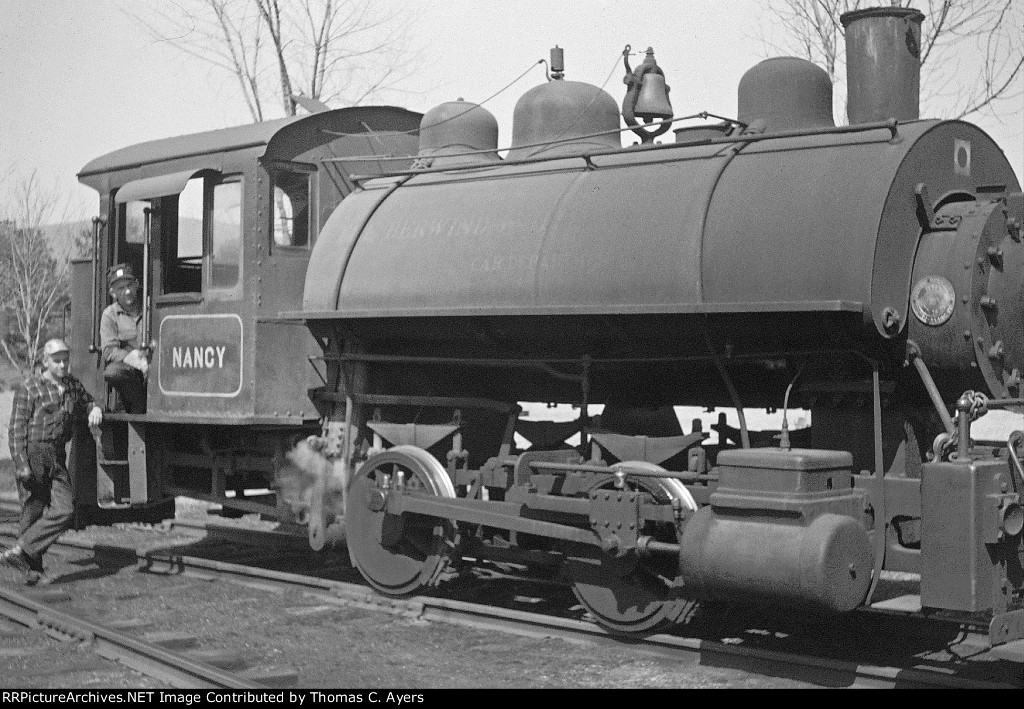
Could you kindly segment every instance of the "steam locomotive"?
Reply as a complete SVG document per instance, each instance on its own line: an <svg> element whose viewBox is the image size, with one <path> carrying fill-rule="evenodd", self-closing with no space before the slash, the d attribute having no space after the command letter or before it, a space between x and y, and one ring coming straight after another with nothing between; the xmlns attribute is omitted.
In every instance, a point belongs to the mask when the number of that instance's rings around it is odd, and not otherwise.
<svg viewBox="0 0 1024 709"><path fill-rule="evenodd" d="M676 128L674 143L653 141L672 124L665 77L651 53L628 77L624 106L596 86L565 79L559 50L553 51L551 80L525 93L515 108L511 149L500 155L497 120L480 106L459 100L419 114L395 107L356 107L147 143L117 151L87 164L78 177L101 194L93 259L74 264L73 368L90 389L117 407L103 380L95 330L106 291L99 274L122 261L145 275L145 326L154 346L145 414L109 413L101 439L76 438L74 462L80 524L166 516L182 494L304 525L315 549L343 535L354 567L382 594L406 595L441 586L468 564L494 562L568 581L584 606L612 632L643 635L684 620L705 599L749 599L832 613L888 606L875 595L883 570L918 573L920 593L900 600L900 612L953 618L987 628L992 645L1024 640L1024 432L1000 441L973 441L970 423L989 409L1021 410L1024 357L1024 199L1001 148L969 122L918 119L920 12L888 7L846 13L850 124L834 126L831 82L819 67L798 58L767 59L747 72L739 86L737 119ZM765 433L747 430L742 411L753 407L810 409L810 428ZM719 425L715 445L700 425L684 434L672 410L679 405L736 407L741 426ZM302 440L323 467L290 498L281 482L292 448ZM571 423L523 420L520 402L572 403L580 413ZM113 485L119 505L96 505L96 478ZM621 118L641 137L623 148Z"/></svg>

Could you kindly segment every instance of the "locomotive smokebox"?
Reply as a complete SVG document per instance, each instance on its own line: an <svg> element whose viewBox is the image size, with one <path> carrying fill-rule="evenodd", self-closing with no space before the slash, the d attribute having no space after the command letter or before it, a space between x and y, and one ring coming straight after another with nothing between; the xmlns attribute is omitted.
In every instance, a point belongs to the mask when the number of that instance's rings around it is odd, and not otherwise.
<svg viewBox="0 0 1024 709"><path fill-rule="evenodd" d="M921 24L925 16L917 9L900 7L881 7L853 11L842 14L840 20L845 29L847 66L848 103L847 112L851 125L895 118L902 121L919 119Z"/></svg>

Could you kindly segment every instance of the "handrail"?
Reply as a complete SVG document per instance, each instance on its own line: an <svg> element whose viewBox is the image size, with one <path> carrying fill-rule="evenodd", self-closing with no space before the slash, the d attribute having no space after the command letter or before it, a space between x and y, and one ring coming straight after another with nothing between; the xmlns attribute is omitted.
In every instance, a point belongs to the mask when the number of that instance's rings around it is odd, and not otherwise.
<svg viewBox="0 0 1024 709"><path fill-rule="evenodd" d="M91 332L91 340L88 351L93 354L99 351L98 338L98 332L99 318L97 292L99 287L99 241L100 225L106 224L100 215L92 218L93 229L92 252L92 275L91 308L92 317Z"/></svg>
<svg viewBox="0 0 1024 709"><path fill-rule="evenodd" d="M949 412L946 408L936 385L928 369L921 356L920 347L911 339L907 344L907 356L916 368L934 406L942 421L947 434L951 437L956 435L957 428Z"/></svg>
<svg viewBox="0 0 1024 709"><path fill-rule="evenodd" d="M882 129L890 130L889 142L898 138L898 120L891 118L884 121L844 126L759 133L751 133L678 143L646 144L642 151L668 150L701 145L723 145L758 142L772 139L856 133ZM597 167L588 162L591 157L619 154L637 151L632 146L617 149L599 150L577 155L564 155L544 156L521 159L508 159L490 164L473 163L388 172L374 175L351 175L350 179L356 183L370 179L412 175L486 169L508 165L522 165L556 160L577 158L582 159L592 168ZM593 133L562 140L511 147L444 155L447 158L473 155L483 152L492 153L501 151L548 145L556 146L578 140L625 132L629 128L622 128ZM417 156L348 156L350 157L328 159L324 161L353 161L374 159L380 161L394 161L416 159ZM702 114L676 119L667 119L668 122L698 117ZM656 121L646 125L655 126L666 121Z"/></svg>

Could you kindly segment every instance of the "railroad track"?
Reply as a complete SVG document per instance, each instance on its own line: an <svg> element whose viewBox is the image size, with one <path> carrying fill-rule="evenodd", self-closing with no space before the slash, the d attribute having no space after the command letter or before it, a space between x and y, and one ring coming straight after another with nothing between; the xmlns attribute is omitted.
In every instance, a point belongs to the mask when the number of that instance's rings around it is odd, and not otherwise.
<svg viewBox="0 0 1024 709"><path fill-rule="evenodd" d="M100 657L110 660L177 689L257 689L267 687L254 679L231 673L163 646L160 642L149 642L115 628L59 610L54 604L71 598L58 588L37 588L22 592L0 583L0 617L21 626L42 632L58 641L83 645ZM0 503L0 510L8 514L17 512L18 506L11 499L2 499ZM72 542L58 542L58 547L82 548ZM10 534L0 534L5 542L11 543L15 540Z"/></svg>
<svg viewBox="0 0 1024 709"><path fill-rule="evenodd" d="M421 620L459 624L487 630L528 636L613 644L622 642L593 622L451 599L422 596L404 599L383 598L364 585L301 573L288 572L254 566L248 559L218 560L183 554L174 549L145 548L129 549L64 538L59 545L92 552L97 555L120 555L121 563L133 561L139 571L157 574L186 574L288 592L299 591L319 602L383 612ZM729 642L662 634L632 642L630 646L661 657L692 662L696 656L702 664L726 666L758 675L783 676L826 686L994 688L1012 686L1003 682L966 678L946 663L924 662L918 666L886 666L819 657ZM175 520L172 528L200 539L205 533L265 551L263 564L288 554L284 549L289 543L300 544L301 540L275 533L261 532L217 524Z"/></svg>
<svg viewBox="0 0 1024 709"><path fill-rule="evenodd" d="M262 583L272 583L312 591L319 600L364 609L380 611L428 621L455 623L488 630L538 637L552 637L566 640L611 643L623 642L596 623L425 595L400 600L384 597L362 585L252 567L247 565L172 554L144 553L138 557L139 569L158 573L195 572ZM699 654L702 663L717 665L723 664L757 674L769 667L788 668L787 675L799 674L802 679L814 678L827 686L1005 688L1005 684L967 679L943 674L941 668L912 668L870 665L821 658L667 634L657 634L630 643L657 655L672 659L686 659Z"/></svg>
<svg viewBox="0 0 1024 709"><path fill-rule="evenodd" d="M252 680L246 679L192 659L154 644L142 641L113 629L55 609L52 605L0 585L0 616L32 629L39 629L57 640L85 644L98 655L128 667L156 680L180 689L254 689L261 686Z"/></svg>

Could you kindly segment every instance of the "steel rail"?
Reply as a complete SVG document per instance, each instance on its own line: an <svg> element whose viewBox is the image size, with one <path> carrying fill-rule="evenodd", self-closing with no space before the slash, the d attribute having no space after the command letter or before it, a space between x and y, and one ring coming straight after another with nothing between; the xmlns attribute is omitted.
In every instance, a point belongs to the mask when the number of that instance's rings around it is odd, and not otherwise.
<svg viewBox="0 0 1024 709"><path fill-rule="evenodd" d="M277 583L293 588L297 586L310 589L317 598L329 602L429 621L438 621L535 637L551 637L574 641L585 640L610 643L622 642L614 634L595 623L435 597L419 596L403 599L385 597L362 585L193 557L147 553L140 558L140 567L157 572L163 564L170 570L200 569L204 572ZM766 665L784 665L820 673L834 680L888 687L1008 688L1008 685L947 675L938 670L860 664L850 661L822 658L659 633L634 642L633 646L667 658L691 658L695 654L705 657L728 658L732 666L755 674Z"/></svg>
<svg viewBox="0 0 1024 709"><path fill-rule="evenodd" d="M741 664L740 668L758 675L757 667L767 665L785 665L817 671L840 678L853 678L890 687L907 687L1008 688L1002 684L954 677L923 669L868 665L847 661L816 657L667 634L658 634L642 638L642 648L667 657L691 656L696 653L704 657L729 657L731 667L737 667L737 659ZM477 605L458 601L425 597L410 600L423 606L422 619L440 620L527 634L558 637L569 640L584 638L601 641L618 642L615 635L595 623Z"/></svg>
<svg viewBox="0 0 1024 709"><path fill-rule="evenodd" d="M171 552L119 549L72 540L60 540L59 545L85 550L135 555L138 571L156 573L191 573L241 583L294 590L298 588L324 602L425 620L431 620L534 637L550 637L573 641L586 641L614 644L622 641L596 623L435 597L418 596L402 599L384 597L364 585L184 555ZM694 655L730 662L729 666L762 676L764 666L781 666L821 675L810 681L838 686L977 688L1009 688L1006 684L944 674L944 668L906 667L862 664L846 660L817 657L716 641L658 633L633 642L632 646L662 657L691 659ZM205 529L217 535L222 530L237 541L243 541L247 530L216 524L175 521L174 525L192 530ZM255 530L257 538L268 533Z"/></svg>
<svg viewBox="0 0 1024 709"><path fill-rule="evenodd" d="M197 573L236 582L291 589L299 588L325 602L425 620L439 621L533 637L551 637L574 641L583 640L609 644L621 642L616 636L595 623L441 598L420 596L403 599L385 598L364 585L177 554L173 552L135 550L139 571L157 573ZM861 664L851 661L816 657L728 643L659 633L632 644L661 657L690 659L694 655L728 661L732 667L761 675L765 666L783 666L822 675L816 680L842 686L1004 688L1008 685L943 674L942 668L901 667ZM60 543L82 549L97 549L89 544L69 540ZM240 540L243 530L226 526L227 533ZM207 529L219 530L220 525L210 524ZM185 528L201 526L190 522Z"/></svg>
<svg viewBox="0 0 1024 709"><path fill-rule="evenodd" d="M29 628L37 628L62 641L76 641L88 645L96 654L142 673L147 676L180 689L257 689L261 686L234 675L160 647L141 641L87 620L68 614L0 585L0 615Z"/></svg>

